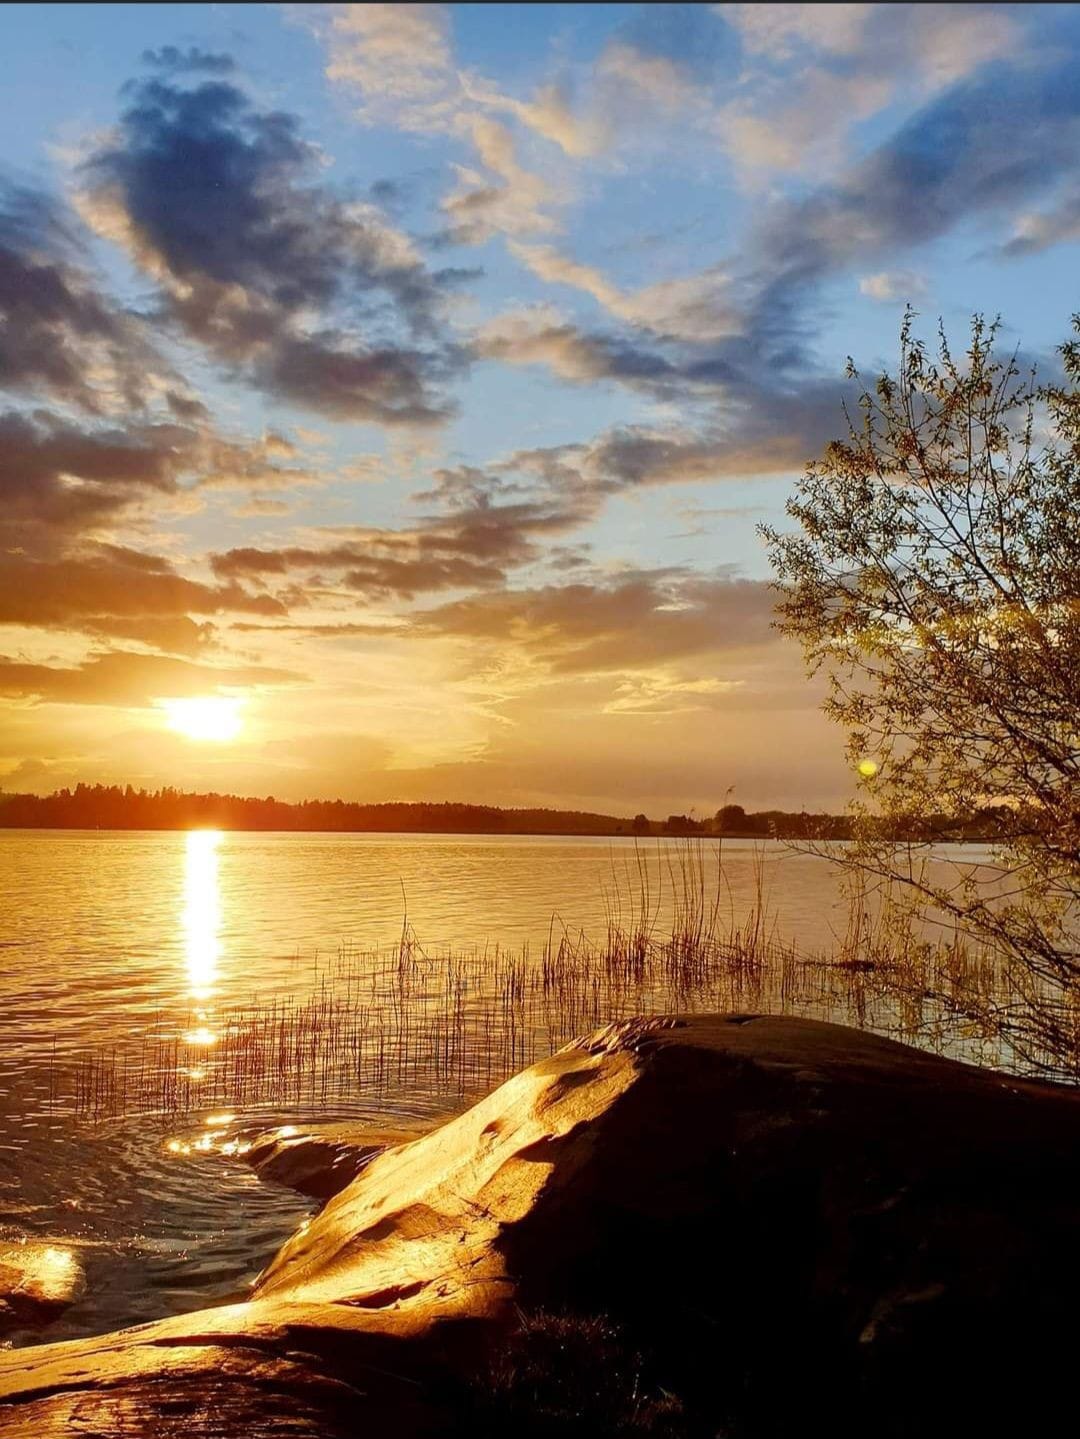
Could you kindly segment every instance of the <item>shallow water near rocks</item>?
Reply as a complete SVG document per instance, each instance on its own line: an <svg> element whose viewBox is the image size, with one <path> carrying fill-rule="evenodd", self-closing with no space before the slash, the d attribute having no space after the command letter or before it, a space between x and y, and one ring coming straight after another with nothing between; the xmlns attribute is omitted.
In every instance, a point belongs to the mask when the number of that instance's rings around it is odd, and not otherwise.
<svg viewBox="0 0 1080 1439"><path fill-rule="evenodd" d="M256 1276L313 1205L305 1198L254 1177L238 1150L254 1134L279 1125L345 1118L383 1126L442 1119L477 1097L449 1084L364 1085L326 1105L309 1096L228 1114L196 1108L178 1118L150 1113L90 1123L71 1106L59 1078L90 1049L126 1051L150 1031L172 1030L190 1050L193 1074L213 1051L216 1018L231 1005L303 998L344 944L373 949L396 941L407 903L409 922L429 950L541 949L554 928L600 936L638 870L632 841L557 838L0 831L0 869L5 897L0 929L0 1241L38 1238L75 1253L86 1270L86 1293L44 1331L15 1331L5 1342L25 1344L86 1335L244 1296ZM825 861L775 844L726 841L722 875L710 861L702 869L710 898L720 896L722 921L741 922L752 906L762 868L778 932L798 935L804 947L828 948L845 921L835 870ZM646 849L659 927L670 910L679 845L650 843Z"/></svg>

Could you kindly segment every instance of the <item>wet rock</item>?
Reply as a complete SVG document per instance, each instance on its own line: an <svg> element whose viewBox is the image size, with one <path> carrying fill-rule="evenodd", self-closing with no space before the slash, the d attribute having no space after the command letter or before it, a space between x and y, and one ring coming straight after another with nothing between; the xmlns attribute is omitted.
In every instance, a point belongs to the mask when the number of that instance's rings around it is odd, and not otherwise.
<svg viewBox="0 0 1080 1439"><path fill-rule="evenodd" d="M154 1436L317 1434L471 1435L581 1433L573 1417L601 1412L635 1416L623 1396L652 1395L658 1428L616 1431L784 1439L822 1432L835 1439L1049 1432L1054 1408L1071 1402L1072 1360L1080 1334L1075 1295L1080 1284L1080 1096L1072 1090L1004 1078L837 1026L770 1016L700 1016L614 1025L521 1073L462 1116L423 1137L380 1153L281 1249L246 1302L112 1335L0 1357L0 1433L48 1438L81 1423L93 1432ZM581 1357L601 1334L616 1374L597 1376ZM534 1396L567 1391L556 1422Z"/></svg>
<svg viewBox="0 0 1080 1439"><path fill-rule="evenodd" d="M28 1240L0 1244L0 1334L17 1328L45 1326L59 1316L85 1289L85 1279L82 1267L75 1253L63 1244Z"/></svg>
<svg viewBox="0 0 1080 1439"><path fill-rule="evenodd" d="M342 1190L377 1156L390 1147L409 1142L419 1136L424 1130L392 1130L360 1128L355 1124L338 1123L311 1126L302 1131L290 1125L260 1135L252 1141L243 1156L260 1177L325 1201Z"/></svg>

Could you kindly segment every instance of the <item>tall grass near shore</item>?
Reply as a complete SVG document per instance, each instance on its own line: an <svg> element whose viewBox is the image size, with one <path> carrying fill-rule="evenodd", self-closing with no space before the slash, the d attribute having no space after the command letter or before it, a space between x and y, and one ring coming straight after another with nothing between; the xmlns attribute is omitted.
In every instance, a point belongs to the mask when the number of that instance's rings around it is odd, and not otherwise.
<svg viewBox="0 0 1080 1439"><path fill-rule="evenodd" d="M898 932L871 892L850 893L845 928L829 953L805 953L779 934L770 904L764 855L756 856L752 902L738 917L725 881L722 847L692 842L654 867L642 851L613 871L605 898L606 926L599 938L571 932L555 918L541 952L495 948L427 953L405 918L398 945L369 952L349 945L316 960L306 995L222 1009L213 1016L213 1028L162 1018L127 1049L90 1052L52 1080L57 1103L93 1120L133 1114L171 1116L202 1109L247 1110L261 1106L339 1107L400 1093L477 1097L520 1069L591 1029L632 1014L751 1010L842 1021L982 1063L1013 1067L1017 1057L973 1017L972 992L1006 1003L1008 986L993 958L956 935L930 940Z"/></svg>

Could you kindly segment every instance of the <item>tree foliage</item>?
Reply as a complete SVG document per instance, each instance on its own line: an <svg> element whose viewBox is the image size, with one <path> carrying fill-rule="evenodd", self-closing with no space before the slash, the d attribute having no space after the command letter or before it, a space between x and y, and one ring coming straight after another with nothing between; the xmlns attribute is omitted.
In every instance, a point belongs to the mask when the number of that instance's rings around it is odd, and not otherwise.
<svg viewBox="0 0 1080 1439"><path fill-rule="evenodd" d="M1009 1033L1020 1050L1040 1051L1075 1069L1080 1052L1080 952L1076 940L1080 887L1080 339L1060 347L1061 379L1047 384L999 351L1000 325L975 317L967 353L955 357L942 330L934 353L916 337L910 310L903 323L898 371L861 390L858 414L848 413L848 433L811 464L787 507L797 531L763 527L781 592L780 627L801 642L810 669L828 674L827 714L847 731L849 756L859 777L854 843L843 862L891 883L926 915L950 919L992 946L1008 969L1014 1000L991 1014L976 994L958 997L979 1022ZM930 815L969 816L978 810L989 818L995 862L947 874L916 849L891 843L896 832L916 833Z"/></svg>

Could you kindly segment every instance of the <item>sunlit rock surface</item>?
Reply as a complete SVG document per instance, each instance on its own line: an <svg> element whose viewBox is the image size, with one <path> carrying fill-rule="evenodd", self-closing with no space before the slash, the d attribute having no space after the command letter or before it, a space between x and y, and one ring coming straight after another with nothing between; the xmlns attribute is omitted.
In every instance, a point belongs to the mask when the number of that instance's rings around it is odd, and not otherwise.
<svg viewBox="0 0 1080 1439"><path fill-rule="evenodd" d="M24 1327L37 1327L46 1325L61 1314L83 1291L85 1284L83 1268L75 1253L67 1245L29 1240L22 1242L0 1244L0 1334Z"/></svg>
<svg viewBox="0 0 1080 1439"><path fill-rule="evenodd" d="M344 1123L312 1125L302 1130L287 1125L257 1136L245 1150L243 1156L260 1177L322 1200L328 1199L342 1190L378 1155L391 1147L413 1141L423 1130L391 1130Z"/></svg>
<svg viewBox="0 0 1080 1439"><path fill-rule="evenodd" d="M76 1433L170 1436L533 1434L584 1433L546 1418L542 1402L524 1406L528 1423L500 1424L485 1405L502 1346L529 1314L607 1315L629 1338L645 1386L679 1399L661 1427L597 1427L590 1432L759 1435L906 1436L1044 1432L1056 1406L1070 1403L1080 1277L1080 1099L1074 1091L998 1077L837 1026L784 1018L698 1016L681 1021L632 1021L599 1033L518 1075L468 1112L428 1135L380 1154L278 1253L248 1301L87 1341L16 1352L0 1358L0 1435L42 1436ZM587 1408L604 1377L569 1363L558 1381Z"/></svg>

